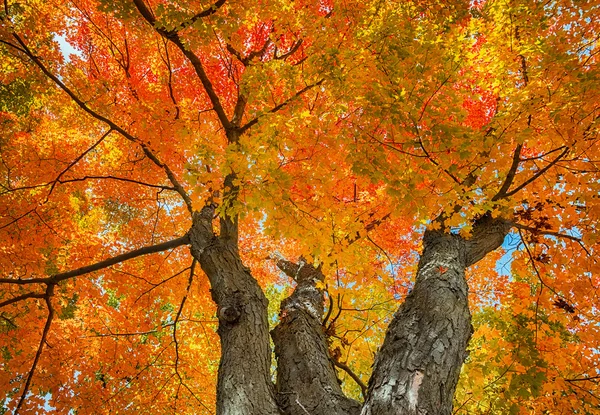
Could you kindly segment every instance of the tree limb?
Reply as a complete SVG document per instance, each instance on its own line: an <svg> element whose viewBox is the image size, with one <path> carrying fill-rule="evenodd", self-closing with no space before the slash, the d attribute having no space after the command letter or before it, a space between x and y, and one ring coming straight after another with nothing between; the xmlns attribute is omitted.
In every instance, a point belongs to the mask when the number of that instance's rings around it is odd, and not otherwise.
<svg viewBox="0 0 600 415"><path fill-rule="evenodd" d="M512 164L508 172L504 182L497 194L492 198L492 201L496 201L504 197L505 197L506 193L512 184L517 170L521 160L520 156L523 145L518 143L513 154L513 159Z"/></svg>
<svg viewBox="0 0 600 415"><path fill-rule="evenodd" d="M44 278L18 279L14 279L6 278L0 279L0 284L16 284L20 285L38 283L50 284L55 284L65 280L103 269L130 259L149 254L163 251L185 245L189 243L189 235L187 234L182 237L158 244L145 247L122 254L96 263L63 273L56 274L50 277Z"/></svg>
<svg viewBox="0 0 600 415"><path fill-rule="evenodd" d="M28 375L20 398L14 413L14 415L17 415L23 404L29 390L33 376L43 350L44 345L46 342L47 337L54 315L54 310L51 302L51 298L54 293L54 288L55 284L52 283L47 286L46 292L44 296L48 310L48 316L45 324L37 351L31 368Z"/></svg>
<svg viewBox="0 0 600 415"><path fill-rule="evenodd" d="M581 238L566 234L554 231L542 230L543 229L534 228L515 222L511 222L511 225L518 229L522 230L526 230L534 233L553 236L561 238L565 238L577 242L582 242Z"/></svg>
<svg viewBox="0 0 600 415"><path fill-rule="evenodd" d="M348 365L334 359L332 359L332 361L336 367L337 367L343 370L358 384L361 389L361 392L364 399L365 395L366 397L367 387L358 376L352 370Z"/></svg>
<svg viewBox="0 0 600 415"><path fill-rule="evenodd" d="M540 177L548 170L553 166L568 153L570 149L569 147L565 147L565 149L553 160L543 168L540 170L530 178L525 181L514 189L505 193L504 197L509 197L516 193Z"/></svg>
<svg viewBox="0 0 600 415"><path fill-rule="evenodd" d="M325 80L324 78L314 83L308 85L280 104L274 107L266 113L269 114L275 113L277 112L289 104L293 100L297 98L309 90L313 88L322 84ZM262 114L249 121L245 125L240 128L240 135L256 124L257 124L259 120L265 114Z"/></svg>
<svg viewBox="0 0 600 415"><path fill-rule="evenodd" d="M159 34L167 39L177 46L192 65L206 92L220 121L225 131L230 130L232 126L216 93L199 57L186 47L182 42L177 30L167 31L158 27L156 20L152 12L146 5L143 0L132 0L140 13L144 18ZM204 16L199 16L199 18Z"/></svg>
<svg viewBox="0 0 600 415"><path fill-rule="evenodd" d="M2 302L0 302L0 308L1 308L10 304L18 302L26 299L33 298L45 298L46 293L35 293L31 292L31 293L24 294L10 299Z"/></svg>

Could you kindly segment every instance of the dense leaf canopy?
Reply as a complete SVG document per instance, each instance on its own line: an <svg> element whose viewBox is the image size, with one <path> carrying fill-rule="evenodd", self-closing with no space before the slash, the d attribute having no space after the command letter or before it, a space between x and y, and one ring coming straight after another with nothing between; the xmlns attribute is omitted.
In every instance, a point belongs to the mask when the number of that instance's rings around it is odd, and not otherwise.
<svg viewBox="0 0 600 415"><path fill-rule="evenodd" d="M469 238L475 220L485 215L510 221L513 227L501 250L492 252L468 271L469 297L475 330L455 398L455 414L520 413L596 413L600 404L600 339L598 238L600 221L598 22L600 7L597 1L396 1L220 0L213 4L203 1L5 0L0 20L0 407L25 413L214 413L216 374L220 356L215 309L207 279L183 244L192 223L192 213L211 203L222 220L239 222L239 254L269 298L270 324L277 324L279 304L292 290L292 281L275 266L280 258L322 264L327 295L325 327L332 356L349 370L338 372L347 394L361 400L361 382L369 380L372 361L394 311L412 287L423 231L435 228Z"/></svg>

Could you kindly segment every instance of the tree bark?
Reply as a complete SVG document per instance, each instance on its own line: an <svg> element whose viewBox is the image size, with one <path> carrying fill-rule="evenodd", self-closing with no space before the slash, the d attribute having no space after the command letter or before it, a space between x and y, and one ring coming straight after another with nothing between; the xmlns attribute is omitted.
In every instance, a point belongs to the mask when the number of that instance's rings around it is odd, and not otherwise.
<svg viewBox="0 0 600 415"><path fill-rule="evenodd" d="M326 337L322 325L324 297L323 290L317 288L316 283L324 280L323 274L317 269L301 260L298 265L287 261L279 261L278 266L287 274L296 280L297 286L292 295L282 302L280 315L281 323L271 332L278 364L276 388L278 404L286 415L350 415L359 414L361 404L346 397L343 393L329 353Z"/></svg>
<svg viewBox="0 0 600 415"><path fill-rule="evenodd" d="M270 374L271 356L267 315L268 302L259 285L241 261L235 238L215 236L212 229L212 221L215 208L205 207L202 211L194 215L194 222L190 235L191 251L210 280L212 297L218 308L219 333L221 348L221 358L218 371L216 415L253 415L258 414L273 415L280 414L276 403Z"/></svg>
<svg viewBox="0 0 600 415"><path fill-rule="evenodd" d="M472 332L471 319L467 299L468 288L465 278L465 268L480 260L489 252L500 246L510 227L505 221L493 219L488 214L475 222L472 238L467 240L459 236L436 231L427 231L424 236L424 250L419 262L415 286L396 313L389 327L383 344L377 355L365 402L360 415L448 415L452 413L453 397L462 365L467 355L466 348Z"/></svg>

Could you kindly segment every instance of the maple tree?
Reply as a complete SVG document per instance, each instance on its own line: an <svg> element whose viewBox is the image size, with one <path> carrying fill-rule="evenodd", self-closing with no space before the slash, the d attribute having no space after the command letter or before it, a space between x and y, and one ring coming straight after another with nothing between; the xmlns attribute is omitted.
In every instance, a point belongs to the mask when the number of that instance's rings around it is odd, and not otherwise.
<svg viewBox="0 0 600 415"><path fill-rule="evenodd" d="M407 414L596 413L600 402L597 230L600 213L598 155L598 3L591 1L407 1L227 1L206 2L75 0L70 2L5 0L0 15L1 88L0 93L0 270L0 397L4 412L29 413Z"/></svg>

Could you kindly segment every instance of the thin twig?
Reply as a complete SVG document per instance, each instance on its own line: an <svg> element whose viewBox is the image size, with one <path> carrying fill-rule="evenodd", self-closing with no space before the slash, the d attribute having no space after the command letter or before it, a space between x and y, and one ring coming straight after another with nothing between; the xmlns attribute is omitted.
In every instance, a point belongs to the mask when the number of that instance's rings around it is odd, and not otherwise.
<svg viewBox="0 0 600 415"><path fill-rule="evenodd" d="M361 389L362 394L363 398L366 397L367 390L367 386L362 381L359 376L355 374L348 365L345 364L334 359L332 359L334 365L345 371L359 386Z"/></svg>

